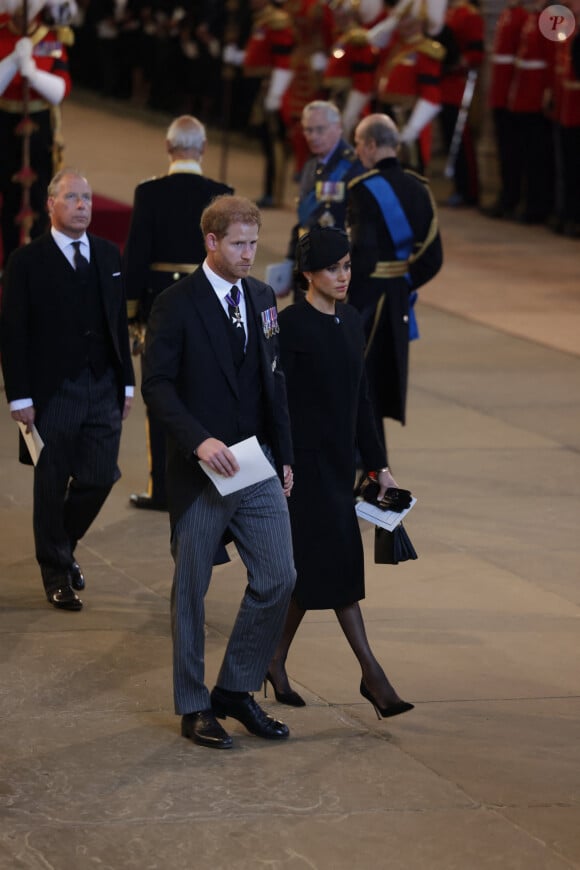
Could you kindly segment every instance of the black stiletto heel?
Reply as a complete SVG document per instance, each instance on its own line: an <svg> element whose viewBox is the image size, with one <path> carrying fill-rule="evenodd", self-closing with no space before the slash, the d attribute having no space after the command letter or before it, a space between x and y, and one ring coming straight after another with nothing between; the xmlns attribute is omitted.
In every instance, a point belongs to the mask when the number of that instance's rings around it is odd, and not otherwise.
<svg viewBox="0 0 580 870"><path fill-rule="evenodd" d="M280 703L295 707L301 707L306 706L306 703L302 697L296 692L294 690L284 693L277 690L271 675L269 671L268 671L264 680L264 697L267 697L267 682L269 682L272 686L276 700Z"/></svg>
<svg viewBox="0 0 580 870"><path fill-rule="evenodd" d="M399 701L381 708L361 679L360 692L363 697L371 703L375 710L378 719L383 718L389 718L409 711L415 708L411 702Z"/></svg>

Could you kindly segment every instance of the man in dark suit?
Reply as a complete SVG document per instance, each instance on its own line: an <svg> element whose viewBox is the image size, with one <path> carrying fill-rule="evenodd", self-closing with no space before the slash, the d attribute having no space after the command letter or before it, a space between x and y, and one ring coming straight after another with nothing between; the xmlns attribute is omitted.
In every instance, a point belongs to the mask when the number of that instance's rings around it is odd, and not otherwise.
<svg viewBox="0 0 580 870"><path fill-rule="evenodd" d="M143 397L168 432L167 488L175 569L171 599L174 654L174 696L176 713L182 715L182 735L205 747L229 748L233 741L215 719L229 716L242 722L250 732L268 739L284 739L289 733L286 726L266 715L250 694L261 686L282 628L295 577L286 497L292 488L292 449L284 376L278 366L277 320L274 293L269 286L248 276L255 257L261 216L255 204L243 197L221 196L206 208L200 220L207 253L201 268L164 291L155 302L149 320L143 366ZM204 684L204 601L215 557L226 531L233 539L247 570L248 582L212 696ZM199 459L224 478L234 477L240 468L229 446L255 435L272 467L272 477L222 497L202 469Z"/></svg>
<svg viewBox="0 0 580 870"><path fill-rule="evenodd" d="M367 172L348 183L347 220L351 241L352 275L348 300L362 313L367 339L366 358L367 374L379 432L384 437L383 417L389 417L405 423L409 349L409 340L418 336L413 310L417 289L433 278L442 266L442 250L435 205L425 178L402 168L397 159L399 133L393 120L385 114L373 114L360 121L355 131L356 152Z"/></svg>
<svg viewBox="0 0 580 870"><path fill-rule="evenodd" d="M130 410L135 382L130 356L119 250L111 243L86 233L90 221L92 194L87 180L74 169L64 169L50 181L47 200L51 231L14 252L8 260L3 291L0 336L6 393L13 419L24 425L29 433L34 425L45 443L34 471L33 523L36 554L48 600L55 608L77 611L83 606L77 593L86 583L74 555L75 547L93 522L120 473L117 464L122 422ZM31 462L21 443L21 460Z"/></svg>
<svg viewBox="0 0 580 870"><path fill-rule="evenodd" d="M195 270L205 256L203 239L199 225L202 211L215 196L233 192L232 188L202 176L201 162L206 143L205 127L194 116L184 115L174 120L167 130L166 146L170 162L168 175L142 182L135 191L132 219L123 259L129 321L135 336L134 352L139 353L143 346L138 336L144 332L153 302L157 295L172 283ZM147 437L150 475L147 493L130 495L132 505L143 509L167 510L165 482L165 432L147 407Z"/></svg>

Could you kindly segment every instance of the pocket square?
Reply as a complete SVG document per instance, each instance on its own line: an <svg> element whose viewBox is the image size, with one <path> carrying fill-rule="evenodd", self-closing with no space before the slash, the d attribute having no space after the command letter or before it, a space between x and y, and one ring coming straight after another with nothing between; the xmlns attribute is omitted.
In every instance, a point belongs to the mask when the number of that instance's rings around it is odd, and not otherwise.
<svg viewBox="0 0 580 870"><path fill-rule="evenodd" d="M112 277L117 277L121 275L121 272L114 272L113 274L112 272Z"/></svg>

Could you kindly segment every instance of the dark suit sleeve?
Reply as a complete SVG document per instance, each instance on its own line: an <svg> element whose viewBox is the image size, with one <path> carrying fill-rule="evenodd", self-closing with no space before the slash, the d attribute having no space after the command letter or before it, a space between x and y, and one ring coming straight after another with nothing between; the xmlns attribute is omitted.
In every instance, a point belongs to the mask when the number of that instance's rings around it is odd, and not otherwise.
<svg viewBox="0 0 580 870"><path fill-rule="evenodd" d="M435 203L425 186L424 191L423 202L419 210L421 225L416 234L421 252L419 258L412 263L410 269L413 289L417 289L432 279L440 271L443 260L443 253ZM425 246L425 240L430 242Z"/></svg>
<svg viewBox="0 0 580 870"><path fill-rule="evenodd" d="M30 350L30 331L29 327L30 305L30 283L29 266L31 261L30 252L25 248L21 248L12 254L8 260L4 277L2 296L2 307L0 325L0 348L6 395L8 402L33 397L33 387L32 374L29 369L29 362L32 357Z"/></svg>
<svg viewBox="0 0 580 870"><path fill-rule="evenodd" d="M149 317L143 361L142 394L145 402L157 418L167 429L187 459L191 459L194 449L211 434L191 413L181 397L178 388L182 375L185 335L184 324L184 304L175 291L176 284L159 295L155 301Z"/></svg>
<svg viewBox="0 0 580 870"><path fill-rule="evenodd" d="M153 221L153 210L148 204L148 189L146 185L139 185L135 191L132 215L128 236L123 255L123 268L127 301L127 310L130 320L138 318L140 313L140 309L147 286L153 241L154 226Z"/></svg>

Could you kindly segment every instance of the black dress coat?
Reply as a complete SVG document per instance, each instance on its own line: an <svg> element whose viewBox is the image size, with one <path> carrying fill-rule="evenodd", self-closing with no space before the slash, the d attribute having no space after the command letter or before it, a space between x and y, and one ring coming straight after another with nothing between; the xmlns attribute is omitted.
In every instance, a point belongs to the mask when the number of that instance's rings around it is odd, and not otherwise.
<svg viewBox="0 0 580 870"><path fill-rule="evenodd" d="M157 297L150 315L143 364L142 392L144 400L167 431L167 492L172 529L209 481L192 452L209 436L230 444L237 442L238 393L237 380L228 332L231 327L213 288L201 269L174 284ZM275 458L278 472L282 475L282 465L291 464L293 457L284 377L280 365L277 335L266 336L262 323L261 313L275 308L275 297L272 288L252 277L242 281L247 305L248 326L257 336L263 386L266 436Z"/></svg>
<svg viewBox="0 0 580 870"><path fill-rule="evenodd" d="M123 254L124 277L130 316L137 316L141 322L146 323L153 302L157 295L182 275L175 276L171 271L150 271L151 264L164 262L176 264L199 264L205 259L205 247L200 225L201 214L208 204L218 195L234 193L231 187L198 174L186 172L177 172L169 175L144 181L135 188L133 208L129 233Z"/></svg>
<svg viewBox="0 0 580 870"><path fill-rule="evenodd" d="M347 206L347 224L350 232L352 267L349 301L363 314L368 339L380 298L384 297L377 325L367 349L367 369L370 387L381 415L405 422L409 347L409 294L433 278L442 266L442 245L436 222L435 208L425 179L410 171L403 170L396 158L388 158L379 162L373 170L349 182ZM418 252L434 227L435 233L419 257L410 267L410 283L404 277L390 278L371 278L378 261L395 261L395 247L377 200L364 185L365 178L379 172L390 184L409 222L414 238L414 252Z"/></svg>
<svg viewBox="0 0 580 870"><path fill-rule="evenodd" d="M9 259L4 280L0 336L3 370L8 401L32 397L37 416L65 379L75 377L79 372L74 368L79 356L74 352L79 336L79 327L76 317L77 307L69 296L71 285L62 279L72 268L49 232L15 251ZM96 265L103 308L113 354L112 360L117 380L119 404L123 406L126 386L135 383L128 338L125 298L121 275L120 252L113 243L88 233L92 260Z"/></svg>
<svg viewBox="0 0 580 870"><path fill-rule="evenodd" d="M364 566L362 540L354 507L355 444L359 449L365 468L370 471L386 466L386 457L379 440L368 395L363 357L364 337L361 318L353 307L337 303L335 316L321 313L304 300L283 310L279 316L281 360L286 377L294 450L294 486L289 502L297 580L294 597L303 609L333 609L342 607L364 598Z"/></svg>

